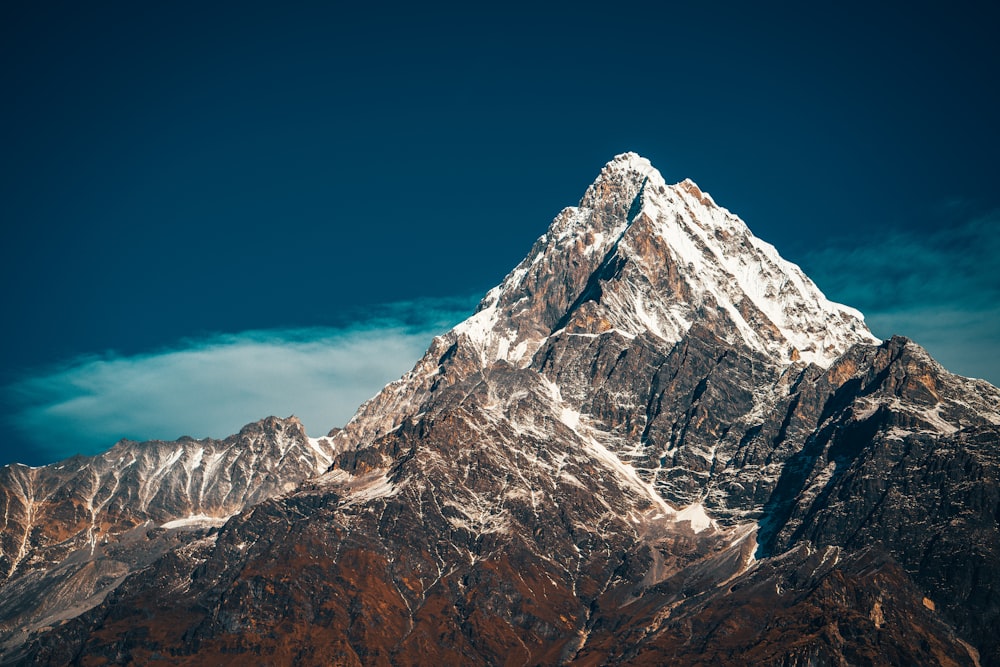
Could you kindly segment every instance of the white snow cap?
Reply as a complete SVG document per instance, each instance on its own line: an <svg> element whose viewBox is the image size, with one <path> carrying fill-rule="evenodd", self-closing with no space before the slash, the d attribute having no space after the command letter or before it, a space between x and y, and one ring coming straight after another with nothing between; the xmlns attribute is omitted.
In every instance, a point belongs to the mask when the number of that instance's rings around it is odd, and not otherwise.
<svg viewBox="0 0 1000 667"><path fill-rule="evenodd" d="M633 171L648 177L653 175L661 181L663 180L659 172L651 163L648 159L634 152L626 152L617 155L605 165L605 169L612 171Z"/></svg>
<svg viewBox="0 0 1000 667"><path fill-rule="evenodd" d="M579 206L566 208L553 222L534 255L526 259L489 293L480 312L455 328L455 333L465 333L484 351L484 361L500 359L523 364L541 340L526 341L516 324L499 312L496 303L518 304L534 298L546 298L524 282L536 263L548 267L599 260L613 250L634 269L628 277L602 282L600 305L604 317L622 334L634 337L645 330L668 342L678 342L706 312L720 313L733 324L721 334L734 343L740 342L784 364L799 360L827 367L853 344L877 342L857 310L829 301L799 267L783 259L772 245L756 238L741 219L718 205L689 178L670 186L649 160L631 151L614 156L587 190ZM664 265L670 265L686 287L679 292L664 285ZM649 254L650 234L667 250ZM627 216L608 212L628 210Z"/></svg>
<svg viewBox="0 0 1000 667"><path fill-rule="evenodd" d="M735 324L739 338L746 344L783 361L798 359L825 367L855 343L874 343L880 340L869 332L862 314L853 308L829 301L798 266L782 258L773 245L756 238L740 218L720 206L690 178L668 187L662 176L648 160L631 151L616 156L605 168L608 173L629 172L644 182L640 212L654 222L658 235L667 243L671 255L700 303L713 299ZM662 300L639 294L628 307L641 327L667 339L677 339L690 325L694 313L675 303L663 313ZM627 231L621 241L628 254L630 237ZM631 256L641 263L640 252L632 251Z"/></svg>

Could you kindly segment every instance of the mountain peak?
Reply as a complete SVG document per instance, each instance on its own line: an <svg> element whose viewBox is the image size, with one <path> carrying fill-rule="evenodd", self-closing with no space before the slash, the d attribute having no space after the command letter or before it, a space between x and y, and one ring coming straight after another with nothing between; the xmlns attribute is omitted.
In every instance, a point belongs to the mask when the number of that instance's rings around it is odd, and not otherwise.
<svg viewBox="0 0 1000 667"><path fill-rule="evenodd" d="M499 359L524 365L547 337L574 319L574 311L587 303L585 320L598 323L592 331L575 322L574 331L602 334L613 330L629 338L647 332L670 343L679 341L695 321L712 328L722 339L751 348L783 365L801 361L825 367L856 342L876 342L858 311L829 301L797 266L783 259L773 246L756 238L741 219L719 206L689 178L669 187L649 160L631 152L614 156L588 188L578 206L564 209L519 265L482 301L478 313L454 329L478 350L484 363Z"/></svg>
<svg viewBox="0 0 1000 667"><path fill-rule="evenodd" d="M646 176L653 172L659 173L648 159L634 152L628 151L615 156L603 167L602 172L630 171Z"/></svg>
<svg viewBox="0 0 1000 667"><path fill-rule="evenodd" d="M597 231L606 231L617 226L636 212L631 208L648 183L655 187L665 187L665 181L660 173L649 160L633 152L627 152L617 155L604 165L595 181L588 187L578 206L579 208L592 210L597 214L588 220L589 225Z"/></svg>

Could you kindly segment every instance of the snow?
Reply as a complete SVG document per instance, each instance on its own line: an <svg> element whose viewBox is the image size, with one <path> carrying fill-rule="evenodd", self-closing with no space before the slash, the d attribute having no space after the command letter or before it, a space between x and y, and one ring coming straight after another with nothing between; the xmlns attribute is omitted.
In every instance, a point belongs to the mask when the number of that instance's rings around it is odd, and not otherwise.
<svg viewBox="0 0 1000 667"><path fill-rule="evenodd" d="M699 502L690 505L678 511L675 518L679 522L689 521L691 528L695 533L699 533L711 527L714 527L714 522L708 515L705 510L703 505Z"/></svg>
<svg viewBox="0 0 1000 667"><path fill-rule="evenodd" d="M204 447L200 447L192 458L193 462L188 469L190 473L201 466L205 451Z"/></svg>
<svg viewBox="0 0 1000 667"><path fill-rule="evenodd" d="M361 500L369 500L386 497L394 495L396 488L387 476L383 475L375 480L371 483L355 489L352 495L352 499Z"/></svg>
<svg viewBox="0 0 1000 667"><path fill-rule="evenodd" d="M654 186L663 184L663 180L658 170L652 165L648 159L633 152L627 152L616 156L611 160L606 167L607 170L613 172L634 172L639 174L650 180Z"/></svg>
<svg viewBox="0 0 1000 667"><path fill-rule="evenodd" d="M863 316L854 309L830 302L797 266L781 258L774 246L756 238L739 218L722 208L704 202L689 191L697 187L688 181L669 189L677 199L662 195L654 188L643 191L642 211L657 224L657 232L666 242L677 264L700 302L710 297L728 314L743 342L783 361L789 344L798 349L802 360L826 367L852 344L859 342L879 342L863 324ZM748 321L739 305L746 297L767 320L776 327L784 341L774 341L767 332L766 324ZM654 333L661 334L661 325L650 319L641 300L636 300L636 315ZM632 249L631 254L641 263L641 254ZM622 244L628 248L628 235Z"/></svg>
<svg viewBox="0 0 1000 667"><path fill-rule="evenodd" d="M580 426L580 413L577 411L567 407L563 407L560 414L560 420L571 429L575 431Z"/></svg>
<svg viewBox="0 0 1000 667"><path fill-rule="evenodd" d="M602 258L629 225L624 219L612 229L602 230L593 228L593 210L583 207L566 207L555 219L547 232L536 243L541 246L534 254L526 258L513 269L500 284L491 289L484 298L477 312L453 328L451 333L458 337L465 336L479 355L484 366L501 359L516 365L525 364L546 338L535 335L527 336L500 311L499 304L503 295L518 295L529 272L540 270L535 266L544 260L557 267L567 253ZM525 295L519 299L507 301L504 309L509 311L512 303L516 304L529 298ZM646 159L636 157L646 170L653 170Z"/></svg>
<svg viewBox="0 0 1000 667"><path fill-rule="evenodd" d="M329 438L315 438L309 437L307 440L310 447L316 454L315 458L317 474L322 474L329 466L333 460L331 447Z"/></svg>
<svg viewBox="0 0 1000 667"><path fill-rule="evenodd" d="M479 311L453 328L453 333L460 336L464 334L478 352L484 365L500 359L515 361L510 353L510 346L517 332L508 331L499 326L499 315L495 297L490 305ZM520 345L514 349L522 354L528 349L526 345ZM491 295L498 293L498 288L493 288L483 302L488 302Z"/></svg>
<svg viewBox="0 0 1000 667"><path fill-rule="evenodd" d="M167 460L159 469L157 473L167 470L169 468L181 458L185 451L183 447L178 447L171 455Z"/></svg>
<svg viewBox="0 0 1000 667"><path fill-rule="evenodd" d="M150 474L141 480L139 491L140 508L143 510L147 509L153 497L159 492L161 480L180 459L186 450L182 446L177 448L164 460L159 460L156 469Z"/></svg>
<svg viewBox="0 0 1000 667"><path fill-rule="evenodd" d="M510 527L506 510L494 506L481 495L474 495L464 503L446 501L442 503L442 507L448 507L463 516L448 515L444 518L455 528L467 530L479 536L492 533L509 533Z"/></svg>
<svg viewBox="0 0 1000 667"><path fill-rule="evenodd" d="M563 481L572 486L580 488L585 489L587 488L578 478L567 471L563 470L559 474L559 479Z"/></svg>
<svg viewBox="0 0 1000 667"><path fill-rule="evenodd" d="M229 519L231 515L222 517L214 517L199 513L163 523L160 527L166 529L170 529L195 526L199 527L208 526L221 526Z"/></svg>
<svg viewBox="0 0 1000 667"><path fill-rule="evenodd" d="M592 254L596 251L601 251L604 247L604 242L605 238L603 232L595 232L593 235L593 240L583 248L583 253Z"/></svg>
<svg viewBox="0 0 1000 667"><path fill-rule="evenodd" d="M627 486L631 487L645 497L666 516L675 515L675 510L668 504L651 485L640 478L636 469L622 461L617 455L596 439L594 429L582 421L580 412L563 403L560 387L543 376L542 380L548 389L553 408L562 423L574 431L585 445L587 454L613 473Z"/></svg>
<svg viewBox="0 0 1000 667"><path fill-rule="evenodd" d="M942 418L940 414L941 404L924 409L918 413L939 433L946 435L952 434L958 431L958 427Z"/></svg>
<svg viewBox="0 0 1000 667"><path fill-rule="evenodd" d="M337 470L329 473L327 479L333 482L341 484L348 493L345 498L344 506L350 506L367 502L372 500L394 496L400 489L392 483L385 472L381 473L359 476L354 476L344 470Z"/></svg>
<svg viewBox="0 0 1000 667"><path fill-rule="evenodd" d="M649 516L650 520L665 520L675 523L688 523L692 531L697 534L709 529L715 530L719 527L708 514L701 502L694 503L678 510L665 501L652 484L642 479L637 469L622 460L619 455L600 442L598 438L601 434L591 422L590 418L564 402L559 385L542 376L553 411L561 422L576 433L584 444L586 454L614 474L626 487L630 487L644 497L648 498L655 508ZM560 462L556 477L571 485L586 488L585 484L576 477L563 470Z"/></svg>

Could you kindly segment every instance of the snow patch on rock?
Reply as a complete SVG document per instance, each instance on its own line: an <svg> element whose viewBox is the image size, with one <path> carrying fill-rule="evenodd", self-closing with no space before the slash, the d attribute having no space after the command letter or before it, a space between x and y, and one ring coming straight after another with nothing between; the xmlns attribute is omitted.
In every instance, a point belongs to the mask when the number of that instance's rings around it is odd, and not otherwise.
<svg viewBox="0 0 1000 667"><path fill-rule="evenodd" d="M163 523L160 527L166 529L170 529L190 527L215 527L223 525L231 516L215 517L200 513L188 516Z"/></svg>

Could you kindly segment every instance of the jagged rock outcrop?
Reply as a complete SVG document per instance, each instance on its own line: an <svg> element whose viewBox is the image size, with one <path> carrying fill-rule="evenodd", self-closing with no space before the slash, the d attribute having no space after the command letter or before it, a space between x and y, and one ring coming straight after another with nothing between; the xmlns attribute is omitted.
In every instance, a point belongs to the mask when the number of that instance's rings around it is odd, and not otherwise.
<svg viewBox="0 0 1000 667"><path fill-rule="evenodd" d="M298 436L299 447L323 446L323 474L285 486L289 456L266 463L283 495L249 501L220 527L157 533L148 559L114 578L105 599L60 619L58 627L20 626L2 653L5 662L32 664L234 664L248 659L273 664L533 664L1000 665L1000 644L992 631L1000 617L1000 493L1000 390L947 372L907 339L875 340L856 311L828 301L806 277L690 181L669 187L646 160L627 153L608 164L577 206L564 210L521 262L467 320L436 340L412 371L365 404L345 427L319 442ZM72 563L88 542L69 553L37 558L40 573ZM0 591L0 599L26 599L10 580ZM108 541L108 551L128 542L125 533Z"/></svg>

